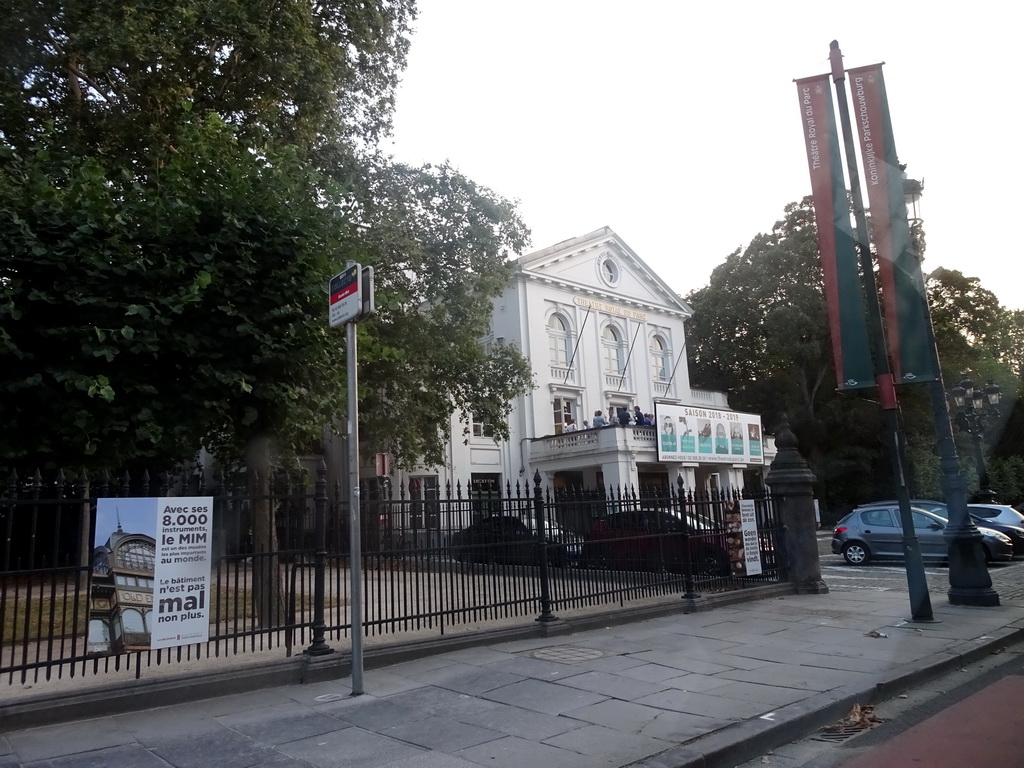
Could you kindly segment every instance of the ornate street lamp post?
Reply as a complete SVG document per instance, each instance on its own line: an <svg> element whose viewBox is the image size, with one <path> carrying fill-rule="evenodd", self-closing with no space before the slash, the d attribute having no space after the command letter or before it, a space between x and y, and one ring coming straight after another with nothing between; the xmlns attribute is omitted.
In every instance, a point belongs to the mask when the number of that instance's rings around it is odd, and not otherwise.
<svg viewBox="0 0 1024 768"><path fill-rule="evenodd" d="M990 419L998 415L997 407L1001 396L1000 388L991 379L984 388L976 387L971 379L964 376L957 386L949 391L957 410L953 422L956 427L970 436L973 442L978 480L978 489L976 498L979 503L995 503L996 496L989 486L989 480L982 448L982 441Z"/></svg>
<svg viewBox="0 0 1024 768"><path fill-rule="evenodd" d="M992 581L987 569L980 533L969 515L965 490L953 433L952 419L941 374L938 379L927 384L932 408L938 446L940 481L947 506L949 522L944 532L948 548L948 568L949 588L947 594L950 605L999 606L999 596L992 586ZM908 222L911 226L912 242L916 250L915 230L921 223L918 210L924 183L907 177L904 181L905 200L913 215ZM928 346L934 356L936 370L939 370L938 354L930 318L927 295L923 293L920 297L924 311L929 320L927 324Z"/></svg>

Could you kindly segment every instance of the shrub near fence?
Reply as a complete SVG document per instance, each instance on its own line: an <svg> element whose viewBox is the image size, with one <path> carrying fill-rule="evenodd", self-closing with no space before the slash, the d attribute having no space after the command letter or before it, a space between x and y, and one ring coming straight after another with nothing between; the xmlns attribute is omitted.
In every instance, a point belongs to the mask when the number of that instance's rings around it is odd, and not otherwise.
<svg viewBox="0 0 1024 768"><path fill-rule="evenodd" d="M275 477L268 494L220 481L207 488L202 475L150 477L68 481L61 474L45 484L38 472L26 483L12 476L0 501L0 524L6 536L0 573L0 673L11 683L129 668L138 677L150 665L276 649L285 657L298 650L322 651L350 634L349 508L336 486L329 494L322 464L314 487ZM543 489L538 475L532 487L507 484L501 493L464 495L461 483L436 496L373 484L361 493L361 591L364 634L397 636L422 629L443 634L453 626L518 617L556 618L557 612L633 601L672 593L690 596L783 580L785 568L781 531L772 499L762 495L755 504L764 573L749 577L737 557L739 494L694 495L681 488L625 490ZM125 635L117 653L99 652L89 636L89 597L93 580L92 541L98 499L148 495L213 497L213 551L209 642L151 652L144 646L149 629ZM271 551L256 551L252 536L254 510L266 505L273 511L277 544ZM258 586L257 572L273 574L272 587Z"/></svg>

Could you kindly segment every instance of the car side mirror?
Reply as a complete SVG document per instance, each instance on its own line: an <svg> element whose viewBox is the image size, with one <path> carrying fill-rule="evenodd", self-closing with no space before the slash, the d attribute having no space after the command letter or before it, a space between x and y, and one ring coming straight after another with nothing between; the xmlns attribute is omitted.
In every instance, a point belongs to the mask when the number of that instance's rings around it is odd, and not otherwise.
<svg viewBox="0 0 1024 768"><path fill-rule="evenodd" d="M943 527L940 523L936 522L932 522L929 527L930 529L935 530L941 530L944 528Z"/></svg>

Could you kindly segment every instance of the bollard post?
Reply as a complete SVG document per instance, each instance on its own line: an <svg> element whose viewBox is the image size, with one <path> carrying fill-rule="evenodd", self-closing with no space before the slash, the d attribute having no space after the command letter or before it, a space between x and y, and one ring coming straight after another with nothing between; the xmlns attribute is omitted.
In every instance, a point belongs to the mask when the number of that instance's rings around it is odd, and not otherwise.
<svg viewBox="0 0 1024 768"><path fill-rule="evenodd" d="M325 642L325 583L326 551L326 508L327 504L326 481L326 464L322 458L317 468L314 499L315 507L314 517L315 537L314 566L314 610L311 628L312 634L312 642L306 652L309 656L317 656L329 654L334 651Z"/></svg>

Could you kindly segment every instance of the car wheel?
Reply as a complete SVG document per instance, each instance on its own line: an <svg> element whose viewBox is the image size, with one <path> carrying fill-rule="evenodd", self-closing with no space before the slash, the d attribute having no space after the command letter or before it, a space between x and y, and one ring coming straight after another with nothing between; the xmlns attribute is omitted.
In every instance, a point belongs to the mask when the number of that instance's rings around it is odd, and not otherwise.
<svg viewBox="0 0 1024 768"><path fill-rule="evenodd" d="M992 555L990 550L987 546L983 544L982 547L986 564L991 563L993 560Z"/></svg>
<svg viewBox="0 0 1024 768"><path fill-rule="evenodd" d="M846 562L851 565L862 565L868 562L870 555L866 546L859 542L847 542L842 549L842 554Z"/></svg>

